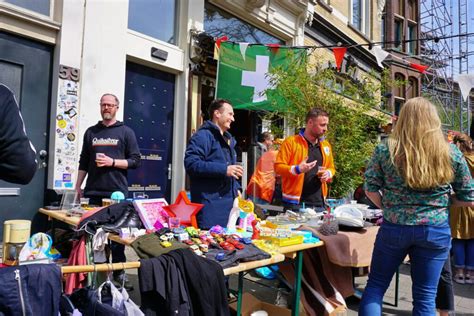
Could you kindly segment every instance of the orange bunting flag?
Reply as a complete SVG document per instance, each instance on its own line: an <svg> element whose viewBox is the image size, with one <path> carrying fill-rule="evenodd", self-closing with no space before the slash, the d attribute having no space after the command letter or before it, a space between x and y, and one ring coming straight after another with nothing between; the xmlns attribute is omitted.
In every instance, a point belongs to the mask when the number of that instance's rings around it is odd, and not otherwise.
<svg viewBox="0 0 474 316"><path fill-rule="evenodd" d="M341 67L343 59L347 50L347 48L345 47L337 47L332 49L335 57L336 65L337 70L339 71Z"/></svg>
<svg viewBox="0 0 474 316"><path fill-rule="evenodd" d="M418 70L421 74L425 73L428 67L428 66L423 65L414 63L410 63L409 66L414 69Z"/></svg>

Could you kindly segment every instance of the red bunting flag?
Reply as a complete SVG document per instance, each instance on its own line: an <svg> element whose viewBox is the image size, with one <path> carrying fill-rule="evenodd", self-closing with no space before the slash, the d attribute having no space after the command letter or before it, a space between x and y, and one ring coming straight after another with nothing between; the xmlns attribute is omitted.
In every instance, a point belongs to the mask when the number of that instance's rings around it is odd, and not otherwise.
<svg viewBox="0 0 474 316"><path fill-rule="evenodd" d="M424 72L425 74L425 72L429 66L427 66L419 64L413 63L411 63L408 65L414 69L418 70L419 72L423 74Z"/></svg>
<svg viewBox="0 0 474 316"><path fill-rule="evenodd" d="M269 47L272 53L275 54L277 53L280 47L280 44L268 44L265 46Z"/></svg>
<svg viewBox="0 0 474 316"><path fill-rule="evenodd" d="M224 42L228 40L228 38L225 34L224 36L217 38L216 43L217 48L220 48L221 42Z"/></svg>
<svg viewBox="0 0 474 316"><path fill-rule="evenodd" d="M224 35L224 36L217 38L215 42L214 49L214 59L218 60L219 58L219 52L221 44L221 42L224 42L228 40L228 37Z"/></svg>
<svg viewBox="0 0 474 316"><path fill-rule="evenodd" d="M335 57L336 65L337 70L339 71L341 67L343 59L347 50L347 48L345 47L337 47L332 49Z"/></svg>

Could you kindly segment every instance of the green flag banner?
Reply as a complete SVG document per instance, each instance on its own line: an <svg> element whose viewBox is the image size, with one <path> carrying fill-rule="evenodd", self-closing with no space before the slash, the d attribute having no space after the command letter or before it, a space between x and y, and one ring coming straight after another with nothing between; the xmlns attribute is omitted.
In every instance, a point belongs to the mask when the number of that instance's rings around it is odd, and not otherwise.
<svg viewBox="0 0 474 316"><path fill-rule="evenodd" d="M220 48L217 81L217 98L223 98L229 100L235 109L270 110L275 110L276 107L284 106L283 100L277 100L272 85L270 74L271 69L275 67L285 67L291 63L295 58L299 60L306 60L306 50L302 48L293 48L272 46L256 45L249 45L246 43L240 43L222 42Z"/></svg>

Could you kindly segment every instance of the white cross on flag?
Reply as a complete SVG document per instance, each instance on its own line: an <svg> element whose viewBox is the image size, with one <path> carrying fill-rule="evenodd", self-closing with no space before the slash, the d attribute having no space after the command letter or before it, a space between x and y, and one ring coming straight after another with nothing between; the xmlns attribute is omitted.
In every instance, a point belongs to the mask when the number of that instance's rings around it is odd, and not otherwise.
<svg viewBox="0 0 474 316"><path fill-rule="evenodd" d="M271 110L275 104L272 91L274 87L269 73L273 67L281 66L285 67L295 58L301 59L306 57L306 50L298 48L278 47L268 47L264 45L249 45L245 43L244 50L240 44L228 42L221 43L219 59L217 82L217 98L223 98L229 100L235 109L250 109ZM294 52L290 57L288 54L290 50Z"/></svg>

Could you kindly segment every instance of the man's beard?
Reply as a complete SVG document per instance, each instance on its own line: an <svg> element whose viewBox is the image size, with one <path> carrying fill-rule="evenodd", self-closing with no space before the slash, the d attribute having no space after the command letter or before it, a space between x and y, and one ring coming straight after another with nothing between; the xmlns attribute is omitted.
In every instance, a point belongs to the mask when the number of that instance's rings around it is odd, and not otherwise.
<svg viewBox="0 0 474 316"><path fill-rule="evenodd" d="M113 115L110 113L103 113L102 118L105 120L109 120L113 119Z"/></svg>

